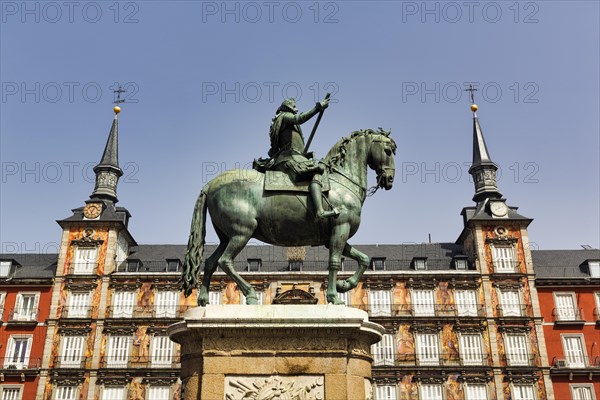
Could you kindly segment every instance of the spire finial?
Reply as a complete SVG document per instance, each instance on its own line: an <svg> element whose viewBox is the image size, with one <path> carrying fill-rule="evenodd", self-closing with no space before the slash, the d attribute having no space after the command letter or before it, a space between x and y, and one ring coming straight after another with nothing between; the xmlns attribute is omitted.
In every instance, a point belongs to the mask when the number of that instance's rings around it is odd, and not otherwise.
<svg viewBox="0 0 600 400"><path fill-rule="evenodd" d="M121 86L120 84L117 89L113 91L115 97L114 98L113 104L115 104L115 106L113 109L116 116L120 113L121 109L119 105L120 103L124 103L126 101L125 99L121 99L121 93L124 93L128 91Z"/></svg>
<svg viewBox="0 0 600 400"><path fill-rule="evenodd" d="M476 88L471 84L469 84L469 88L468 88L464 90L470 92L471 106L471 110L474 114L478 110L478 106L475 104L474 95L475 92L479 90Z"/></svg>

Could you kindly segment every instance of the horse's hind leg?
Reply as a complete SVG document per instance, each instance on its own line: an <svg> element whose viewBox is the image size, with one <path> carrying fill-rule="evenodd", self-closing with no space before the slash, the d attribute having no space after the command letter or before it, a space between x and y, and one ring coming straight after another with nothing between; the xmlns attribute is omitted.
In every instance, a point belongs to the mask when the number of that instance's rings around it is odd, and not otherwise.
<svg viewBox="0 0 600 400"><path fill-rule="evenodd" d="M359 281L363 274L369 266L370 259L367 255L359 251L353 247L349 244L346 244L343 250L343 255L352 259L356 260L358 263L358 268L356 272L349 278L345 280L338 280L336 284L337 292L344 293L356 287L357 287Z"/></svg>
<svg viewBox="0 0 600 400"><path fill-rule="evenodd" d="M326 294L327 303L340 304L344 304L337 294L337 274L341 265L341 256L347 240L349 236L350 228L348 224L341 224L333 227L329 245L329 272L327 289Z"/></svg>
<svg viewBox="0 0 600 400"><path fill-rule="evenodd" d="M198 302L197 300L199 306L205 306L207 303L208 305L210 284L212 276L216 270L218 265L218 261L225 249L229 241L229 239L217 229L215 227L218 237L219 235L220 242L216 250L207 258L205 262L203 278L202 283L200 290L198 294Z"/></svg>
<svg viewBox="0 0 600 400"><path fill-rule="evenodd" d="M233 262L235 258L243 249L249 240L250 236L238 235L231 237L223 253L219 259L218 264L222 270L237 283L238 287L246 297L246 304L258 304L258 297L252 286L247 282L235 271Z"/></svg>

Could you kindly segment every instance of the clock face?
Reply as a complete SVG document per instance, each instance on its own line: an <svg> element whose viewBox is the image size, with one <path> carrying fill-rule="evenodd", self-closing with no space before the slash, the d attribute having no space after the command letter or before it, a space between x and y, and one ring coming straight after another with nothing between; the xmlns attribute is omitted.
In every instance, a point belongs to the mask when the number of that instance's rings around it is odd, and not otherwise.
<svg viewBox="0 0 600 400"><path fill-rule="evenodd" d="M494 216L498 217L502 217L506 215L508 212L508 208L505 203L501 202L494 202L490 204L490 210Z"/></svg>
<svg viewBox="0 0 600 400"><path fill-rule="evenodd" d="M84 217L88 219L95 219L99 217L102 211L102 205L98 203L90 203L85 206L83 210Z"/></svg>

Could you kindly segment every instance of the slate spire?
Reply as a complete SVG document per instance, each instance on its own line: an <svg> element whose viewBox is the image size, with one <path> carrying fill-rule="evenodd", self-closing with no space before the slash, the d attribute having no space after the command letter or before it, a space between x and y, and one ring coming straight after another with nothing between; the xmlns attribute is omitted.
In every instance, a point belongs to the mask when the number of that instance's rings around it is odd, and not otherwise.
<svg viewBox="0 0 600 400"><path fill-rule="evenodd" d="M115 105L114 110L115 114L103 154L100 163L93 168L96 176L96 181L94 190L90 198L108 200L114 203L118 202L116 190L119 177L123 176L123 172L119 166L118 159L118 115L120 111L120 107Z"/></svg>

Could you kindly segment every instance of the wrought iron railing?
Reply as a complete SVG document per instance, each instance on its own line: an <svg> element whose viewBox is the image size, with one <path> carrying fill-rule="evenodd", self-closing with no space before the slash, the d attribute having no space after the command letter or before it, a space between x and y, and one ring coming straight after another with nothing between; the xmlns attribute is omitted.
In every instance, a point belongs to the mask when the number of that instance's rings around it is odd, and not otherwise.
<svg viewBox="0 0 600 400"><path fill-rule="evenodd" d="M584 316L583 309L572 308L566 307L561 308L554 308L552 312L553 320L554 322L571 321L583 321L585 320Z"/></svg>
<svg viewBox="0 0 600 400"><path fill-rule="evenodd" d="M61 310L60 317L63 318L91 318L91 317L97 308L96 306L63 306Z"/></svg>
<svg viewBox="0 0 600 400"><path fill-rule="evenodd" d="M96 275L97 273L98 263L79 263L71 262L67 269L67 275Z"/></svg>
<svg viewBox="0 0 600 400"><path fill-rule="evenodd" d="M144 356L116 357L106 356L102 359L101 366L103 368L179 368L181 367L179 355L172 356L158 357L154 358L150 356Z"/></svg>
<svg viewBox="0 0 600 400"><path fill-rule="evenodd" d="M378 367L392 366L396 367L407 366L420 366L424 367L433 366L473 366L473 367L490 365L490 361L487 354L480 354L458 355L457 356L440 354L429 356L421 356L417 354L412 354L396 356L391 356L386 353L373 353L373 366Z"/></svg>
<svg viewBox="0 0 600 400"><path fill-rule="evenodd" d="M481 317L485 315L485 306L480 304L473 305L471 304L450 304L446 305L434 304L394 304L366 305L350 304L349 306L366 310L371 317L384 316L428 317Z"/></svg>
<svg viewBox="0 0 600 400"><path fill-rule="evenodd" d="M10 322L34 322L38 320L39 309L23 308L16 308L9 311L8 320Z"/></svg>
<svg viewBox="0 0 600 400"><path fill-rule="evenodd" d="M531 309L532 311L531 305L527 304L520 304L512 305L497 305L498 317L531 317Z"/></svg>
<svg viewBox="0 0 600 400"><path fill-rule="evenodd" d="M0 368L6 370L24 370L39 369L41 366L41 358L38 357L34 358L31 357L27 358L17 357L19 358L11 357L2 357L0 360Z"/></svg>
<svg viewBox="0 0 600 400"><path fill-rule="evenodd" d="M522 273L521 269L521 265L519 261L515 260L500 260L493 262L493 272L498 274L507 273Z"/></svg>
<svg viewBox="0 0 600 400"><path fill-rule="evenodd" d="M507 353L502 356L503 361L505 365L513 367L516 366L534 366L538 365L538 356L534 354L529 354L517 353L513 354L511 353Z"/></svg>
<svg viewBox="0 0 600 400"><path fill-rule="evenodd" d="M109 318L177 318L182 316L191 306L186 305L180 306L123 306L116 305L118 306L107 306L107 314Z"/></svg>
<svg viewBox="0 0 600 400"><path fill-rule="evenodd" d="M53 361L53 368L69 368L84 369L88 360L88 357L66 357L56 356Z"/></svg>

